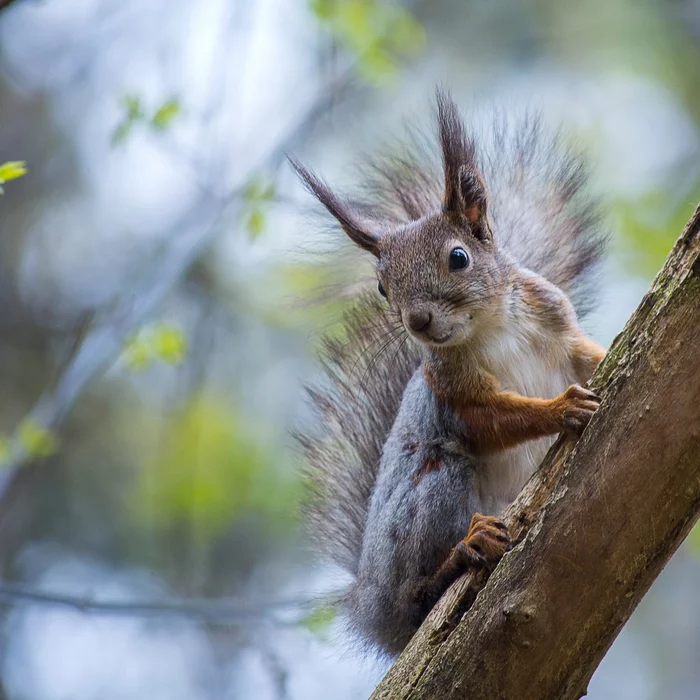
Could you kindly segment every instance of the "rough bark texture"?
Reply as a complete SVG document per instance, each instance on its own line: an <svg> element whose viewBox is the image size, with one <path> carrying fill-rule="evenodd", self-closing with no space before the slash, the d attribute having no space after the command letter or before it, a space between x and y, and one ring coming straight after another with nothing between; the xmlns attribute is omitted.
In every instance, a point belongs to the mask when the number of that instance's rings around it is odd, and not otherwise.
<svg viewBox="0 0 700 700"><path fill-rule="evenodd" d="M528 700L566 700L583 696L593 673L631 613L698 518L700 511L700 205L625 330L617 337L592 382L604 401L577 445L560 439L504 517L519 545L506 555L487 583L463 576L444 596L373 694L372 699L449 698Z"/></svg>

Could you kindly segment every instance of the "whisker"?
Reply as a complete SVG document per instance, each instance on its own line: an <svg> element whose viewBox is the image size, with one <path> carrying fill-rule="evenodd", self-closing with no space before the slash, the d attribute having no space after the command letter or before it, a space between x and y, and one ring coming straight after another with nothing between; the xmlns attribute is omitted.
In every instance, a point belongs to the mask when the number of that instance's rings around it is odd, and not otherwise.
<svg viewBox="0 0 700 700"><path fill-rule="evenodd" d="M362 349L353 365L352 369L350 371L348 376L352 377L359 363L365 358L367 353L381 343L385 341L388 337L392 336L396 333L401 331L401 329L396 327L392 327L374 338Z"/></svg>
<svg viewBox="0 0 700 700"><path fill-rule="evenodd" d="M375 367L377 362L379 358L391 345L402 337L401 332L397 335L393 335L379 350L372 358L368 364L364 374L360 382L359 386L364 388L364 383L370 371Z"/></svg>

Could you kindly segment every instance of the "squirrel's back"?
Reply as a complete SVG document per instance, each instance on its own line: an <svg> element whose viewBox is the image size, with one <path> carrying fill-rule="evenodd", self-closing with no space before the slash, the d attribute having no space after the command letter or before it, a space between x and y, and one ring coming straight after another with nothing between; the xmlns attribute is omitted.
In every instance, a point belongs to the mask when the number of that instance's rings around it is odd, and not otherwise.
<svg viewBox="0 0 700 700"><path fill-rule="evenodd" d="M311 533L320 550L352 575L357 576L368 511L383 447L395 421L405 388L420 363L420 352L374 291L361 294L345 317L346 332L343 340L326 340L324 352L324 378L309 392L319 416L317 430L301 437L313 494L306 509ZM488 134L458 134L465 147L459 155L466 165L481 173L489 198L488 219L499 249L506 249L517 263L552 282L568 295L580 319L594 304L594 274L604 251L606 237L600 225L597 203L586 193L586 170L581 159L566 148L558 135L548 134L539 119L530 115L516 121L498 116ZM371 222L410 222L441 209L444 190L438 141L413 135L404 146L383 157L370 160L363 170L363 195L346 204ZM440 135L465 128L453 111L440 108ZM311 190L321 199L334 197L312 173L295 165Z"/></svg>

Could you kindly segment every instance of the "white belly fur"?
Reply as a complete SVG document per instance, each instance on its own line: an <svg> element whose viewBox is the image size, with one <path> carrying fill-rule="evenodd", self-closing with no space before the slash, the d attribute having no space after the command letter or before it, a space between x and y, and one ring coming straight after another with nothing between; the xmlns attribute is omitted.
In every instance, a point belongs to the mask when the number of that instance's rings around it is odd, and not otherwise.
<svg viewBox="0 0 700 700"><path fill-rule="evenodd" d="M497 378L501 390L514 392L528 397L553 398L563 392L568 386L576 381L569 356L564 347L544 346L536 329L524 329L517 336L501 334L491 342L482 355L489 358L487 369ZM516 496L541 462L556 436L527 441L517 446L485 457L478 475L476 487L486 514L499 514Z"/></svg>

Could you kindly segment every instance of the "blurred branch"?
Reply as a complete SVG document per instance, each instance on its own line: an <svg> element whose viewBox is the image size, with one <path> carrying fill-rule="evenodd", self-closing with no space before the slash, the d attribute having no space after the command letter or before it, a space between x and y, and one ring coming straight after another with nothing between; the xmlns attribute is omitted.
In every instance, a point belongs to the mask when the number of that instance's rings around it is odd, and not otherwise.
<svg viewBox="0 0 700 700"><path fill-rule="evenodd" d="M93 323L57 381L55 387L40 398L28 417L31 423L53 432L59 427L91 381L105 371L120 355L126 342L155 311L166 296L214 238L219 224L230 206L244 193L250 174L223 199L218 199L211 193L203 192L200 200L174 229L183 233L172 235L154 272L145 279L140 288L125 295L112 315L110 322ZM352 67L322 87L317 98L287 136L270 150L253 172L260 170L277 170L283 164L287 150L294 148L305 139L340 91L345 89L352 81L353 71ZM5 463L5 470L0 476L0 502L4 498L20 467L33 457L20 440L13 439L8 448L9 456Z"/></svg>
<svg viewBox="0 0 700 700"><path fill-rule="evenodd" d="M197 598L171 598L160 600L102 601L87 597L52 594L9 583L0 583L0 604L13 606L24 605L42 605L68 608L88 614L135 617L186 617L211 626L227 627L266 622L279 626L296 626L302 622L316 601L294 600L252 605L229 599Z"/></svg>
<svg viewBox="0 0 700 700"><path fill-rule="evenodd" d="M289 697L288 686L289 673L279 655L269 642L267 641L261 645L260 650L264 662L270 675L272 683L275 689L276 697L280 700L285 700Z"/></svg>

